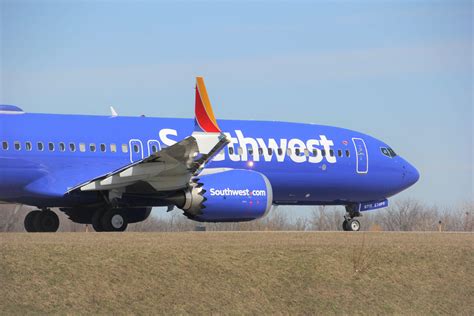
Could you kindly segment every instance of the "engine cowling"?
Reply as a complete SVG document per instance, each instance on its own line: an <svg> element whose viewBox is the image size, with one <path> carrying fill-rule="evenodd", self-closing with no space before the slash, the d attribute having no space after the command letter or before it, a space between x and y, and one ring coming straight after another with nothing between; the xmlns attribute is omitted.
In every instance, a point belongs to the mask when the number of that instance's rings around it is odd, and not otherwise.
<svg viewBox="0 0 474 316"><path fill-rule="evenodd" d="M213 174L204 175L194 179L188 190L184 192L182 201L179 206L187 217L193 220L203 222L231 222L248 221L260 218L266 215L271 208L273 196L271 184L267 178L262 174L254 171L244 170L231 170Z"/></svg>

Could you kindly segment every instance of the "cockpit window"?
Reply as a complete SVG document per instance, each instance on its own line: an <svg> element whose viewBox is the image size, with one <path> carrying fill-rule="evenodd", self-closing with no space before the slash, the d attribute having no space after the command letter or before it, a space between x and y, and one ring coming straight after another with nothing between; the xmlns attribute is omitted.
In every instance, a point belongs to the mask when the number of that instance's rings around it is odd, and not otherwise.
<svg viewBox="0 0 474 316"><path fill-rule="evenodd" d="M398 155L392 150L394 149L383 147L379 148L381 149L382 154L388 157L392 158Z"/></svg>
<svg viewBox="0 0 474 316"><path fill-rule="evenodd" d="M391 157L393 157L397 156L397 155L392 148L388 148L388 150L390 153Z"/></svg>

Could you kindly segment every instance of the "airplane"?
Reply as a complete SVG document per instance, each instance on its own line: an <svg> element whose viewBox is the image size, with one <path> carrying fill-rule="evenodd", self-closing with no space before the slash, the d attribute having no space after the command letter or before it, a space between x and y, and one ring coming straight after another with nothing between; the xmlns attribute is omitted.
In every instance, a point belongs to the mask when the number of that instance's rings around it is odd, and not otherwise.
<svg viewBox="0 0 474 316"><path fill-rule="evenodd" d="M149 217L152 207L180 208L188 219L200 222L238 222L255 220L268 214L273 205L343 205L346 211L342 225L344 231L360 231L360 223L357 219L365 211L382 208L388 206L388 198L408 188L419 180L419 171L400 156L387 144L371 136L348 129L320 125L269 121L216 120L203 79L197 76L195 92L195 119L134 117L119 116L112 107L112 116L67 115L27 113L14 105L0 105L0 202L37 207L25 216L24 225L26 232L56 232L59 226L58 216L50 208L58 208L76 223L91 224L96 232L113 232L126 230L128 224L143 221Z"/></svg>

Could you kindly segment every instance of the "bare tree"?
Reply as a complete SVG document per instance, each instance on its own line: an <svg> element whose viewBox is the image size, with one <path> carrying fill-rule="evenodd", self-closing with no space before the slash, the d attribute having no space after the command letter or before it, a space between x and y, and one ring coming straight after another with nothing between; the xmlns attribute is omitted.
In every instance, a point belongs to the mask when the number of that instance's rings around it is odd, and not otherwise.
<svg viewBox="0 0 474 316"><path fill-rule="evenodd" d="M312 212L309 222L311 222L309 226L311 230L322 231L335 231L342 230L342 223L344 219L343 216L345 212L339 207L317 206Z"/></svg>
<svg viewBox="0 0 474 316"><path fill-rule="evenodd" d="M329 230L333 231L342 229L343 216L345 212L343 207L319 206L314 208L309 217L291 218L288 214L288 206L286 209L274 207L266 217L254 221L237 223L201 223L190 220L184 216L182 210L175 209L168 218L159 218L152 216L142 222L129 225L128 231L153 231L168 232L191 231L203 226L209 231L248 231L315 230L320 231ZM361 221L363 230L406 231L437 231L441 221L441 230L452 231L467 231L472 232L474 228L474 202L463 203L456 207L443 209L433 206L428 206L414 199L404 199L393 202L387 209L364 213ZM26 214L34 208L25 206L18 208L13 205L0 205L0 232L24 232L23 222ZM53 209L58 215L60 219L60 231L76 232L93 231L91 225L76 224L69 220L63 212Z"/></svg>
<svg viewBox="0 0 474 316"><path fill-rule="evenodd" d="M394 231L407 231L414 230L416 224L419 224L421 217L422 206L418 201L410 199L403 200L397 201L389 206L385 211L384 216L380 219L385 230Z"/></svg>

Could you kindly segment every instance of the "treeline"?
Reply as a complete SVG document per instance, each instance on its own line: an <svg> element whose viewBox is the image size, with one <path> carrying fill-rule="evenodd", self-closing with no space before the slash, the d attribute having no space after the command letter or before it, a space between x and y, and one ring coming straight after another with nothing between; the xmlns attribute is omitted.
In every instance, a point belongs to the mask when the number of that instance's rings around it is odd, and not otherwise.
<svg viewBox="0 0 474 316"><path fill-rule="evenodd" d="M215 231L329 231L342 230L343 216L345 212L343 207L316 206L308 216L298 217L291 216L291 206L274 207L267 217L252 222L236 223L200 223L188 220L179 209L174 210L170 216L163 218L151 216L144 222L129 225L128 231L145 232L176 232L200 230ZM472 232L474 228L474 202L465 203L453 208L441 208L433 206L428 206L416 200L410 199L394 201L387 209L363 213L363 217L359 218L362 230L371 231L461 231ZM0 205L0 232L24 232L23 221L25 216L33 208L23 207L15 211L15 205ZM58 210L54 210L59 215L61 224L59 231L76 232L93 231L91 225L76 224L67 219L67 216Z"/></svg>

